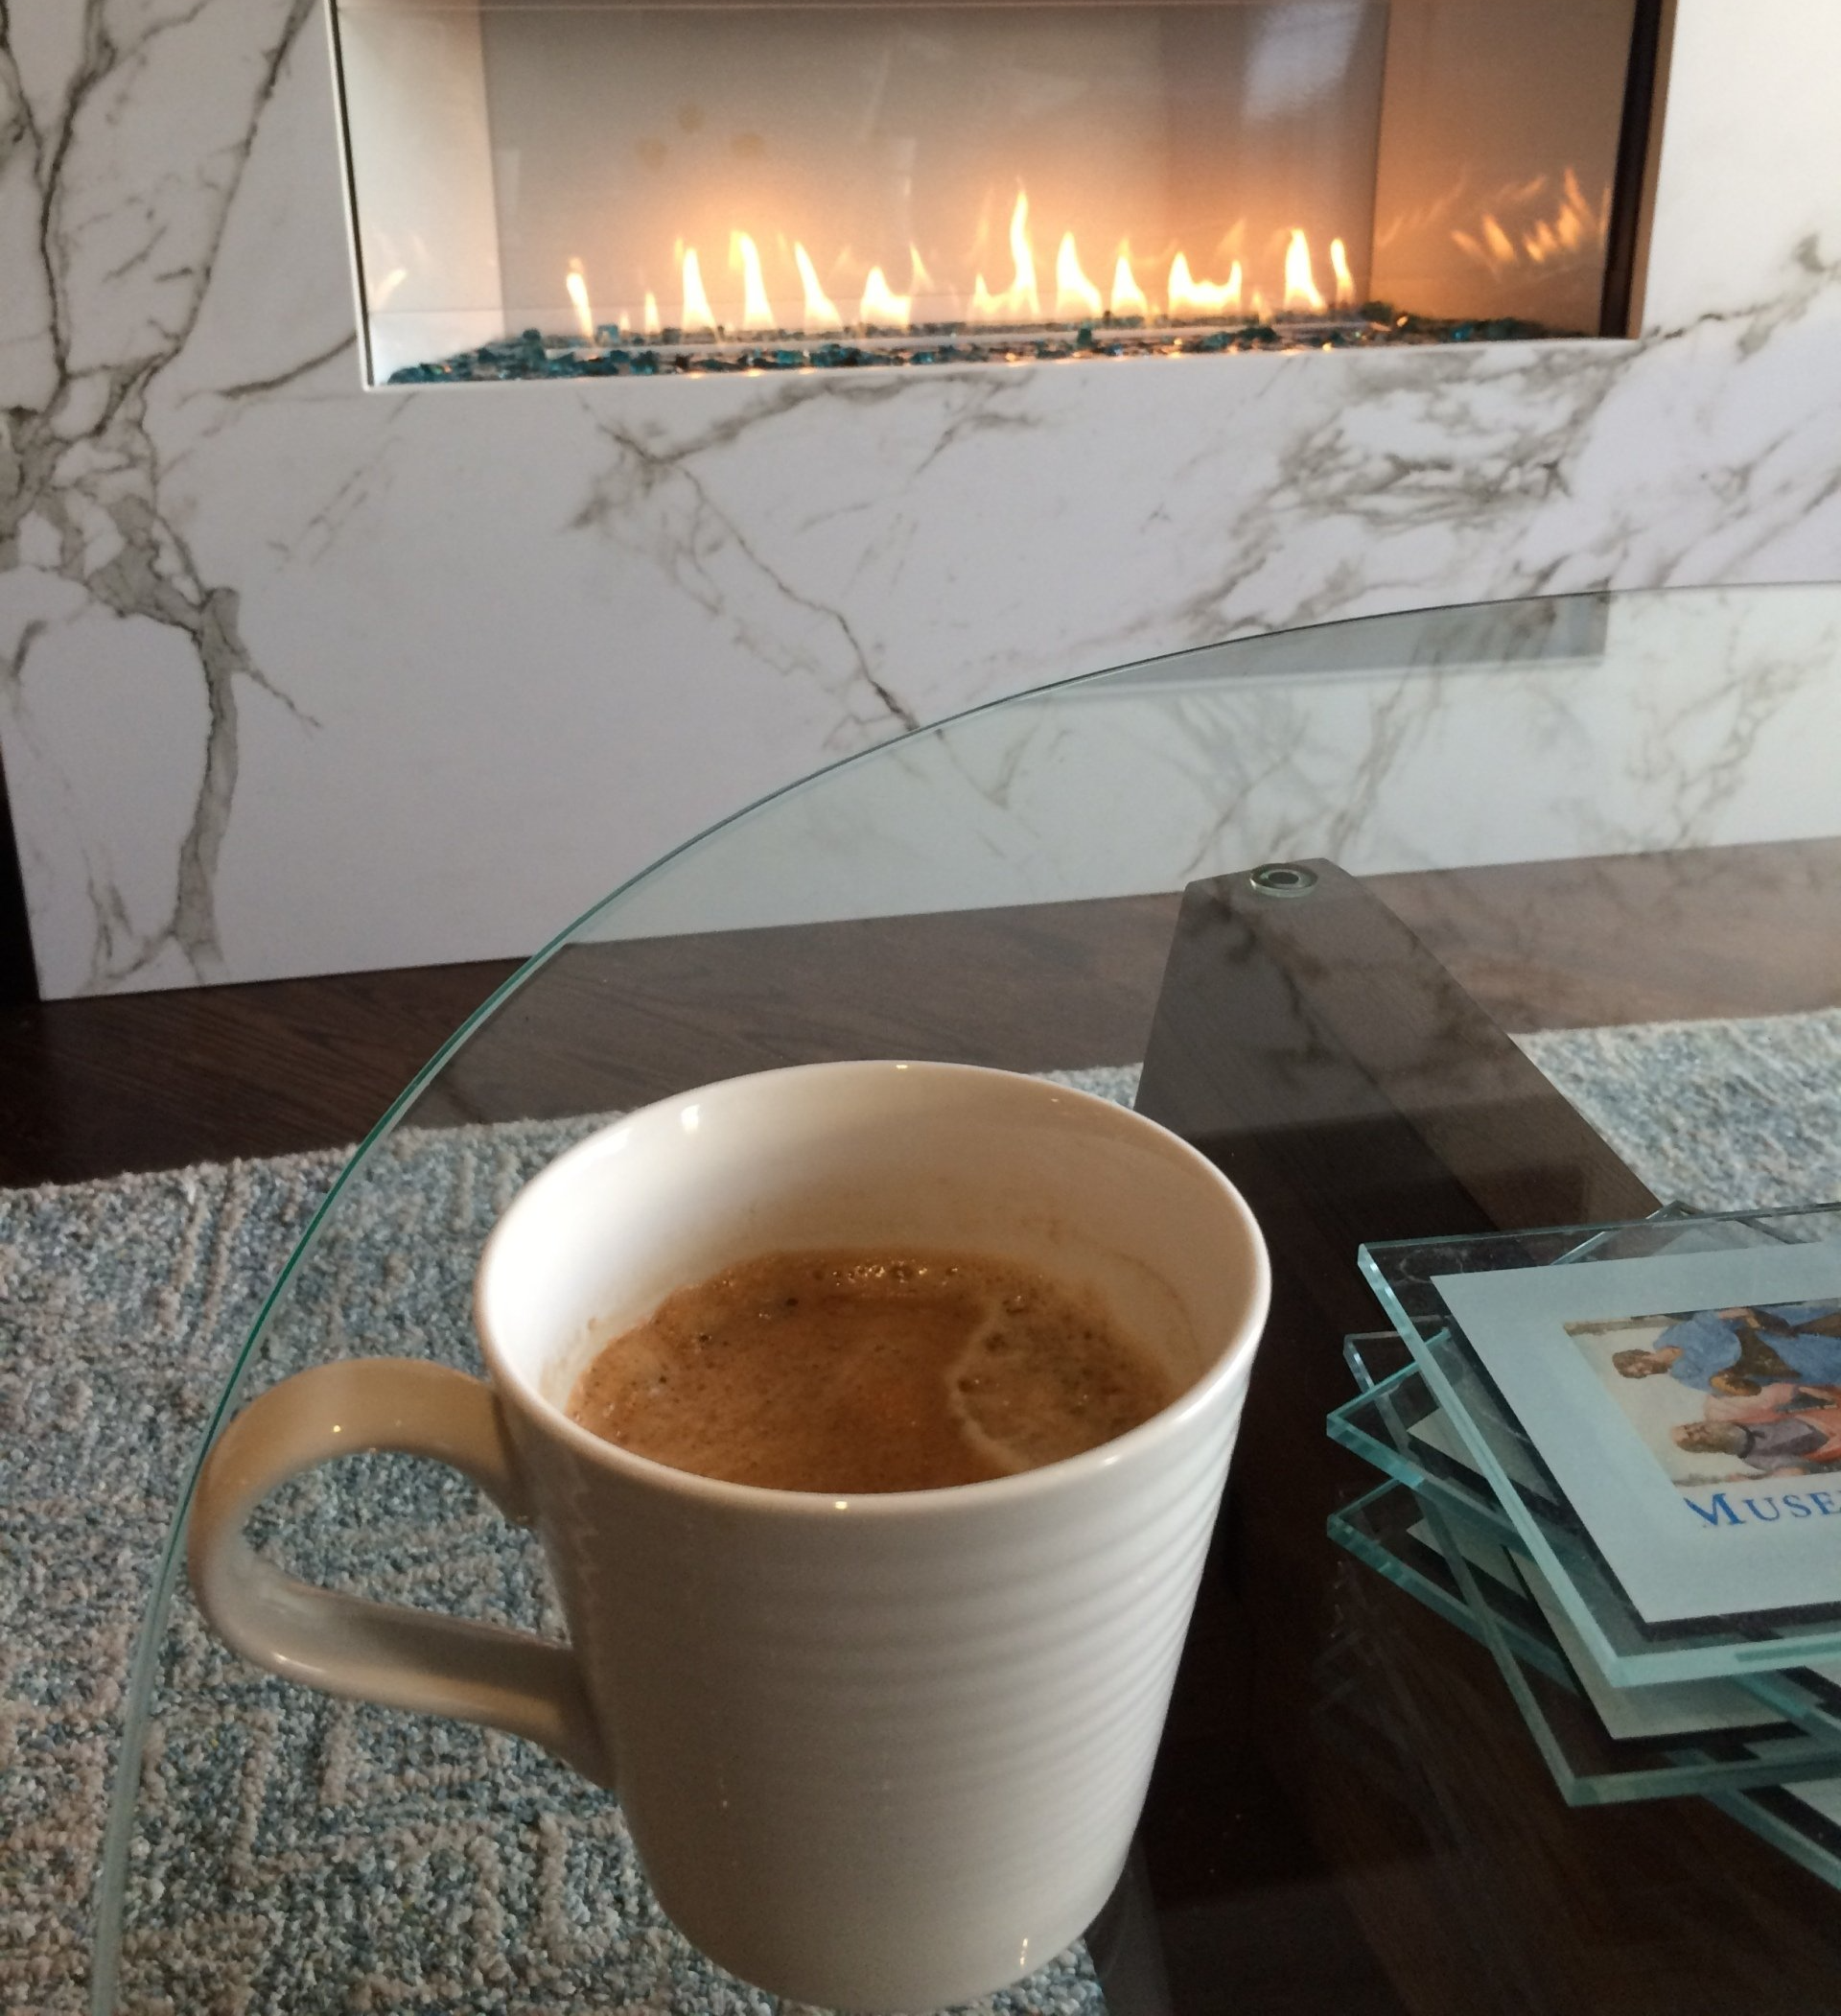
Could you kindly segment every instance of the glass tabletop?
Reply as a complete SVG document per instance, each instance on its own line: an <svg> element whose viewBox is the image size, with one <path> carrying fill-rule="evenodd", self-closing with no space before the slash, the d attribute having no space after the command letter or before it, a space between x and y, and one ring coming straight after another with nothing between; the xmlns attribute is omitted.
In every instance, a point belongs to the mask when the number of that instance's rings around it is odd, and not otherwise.
<svg viewBox="0 0 1841 2016"><path fill-rule="evenodd" d="M740 1071L797 1062L897 1054L1062 1072L1110 1097L1133 1097L1187 883L1269 863L1323 856L1363 877L1494 862L1657 853L1683 871L1629 927L1668 932L1692 909L1698 850L1736 841L1816 839L1841 830L1832 751L1841 712L1841 588L1784 588L1570 596L1365 619L1138 662L990 706L850 759L734 816L623 885L544 949L454 1033L336 1176L228 1375L205 1445L245 1398L315 1361L385 1351L479 1369L468 1296L482 1239L521 1182L606 1114ZM134 1664L98 1898L93 2010L201 2009L234 1979L239 2010L767 2009L769 1998L705 1971L643 1891L612 1802L516 1740L309 1695L241 1665L205 1632L180 1575L188 1479ZM1503 1985L1485 1934L1464 1933L1475 1966L1411 1969L1376 1931L1404 1837L1321 1829L1310 1811L1317 1765L1247 1798L1238 1833L1165 1827L1119 1898L1105 1990L1080 1950L993 2006L1127 2011L1205 2006L1185 1986L1264 1944L1289 2007L1480 2007ZM560 1633L536 1547L444 1471L377 1456L303 1478L262 1513L262 1543L314 1581ZM1436 1704L1383 1696L1441 1651L1382 1662L1362 1633L1415 1630L1349 1587L1318 1517L1287 1561L1341 1617L1275 1750L1411 1758ZM1261 1697L1238 1685L1210 1703L1177 1705L1183 1755L1240 1759L1247 1746L1209 1738ZM1270 1160L1313 1097L1277 1074L1267 1089ZM1288 1434L1252 1412L1238 1471L1282 1469ZM1242 1797L1233 1777L1204 1763L1187 1797L1220 1809ZM1453 1836L1430 1820L1410 1863L1449 1874ZM1456 943L1479 922L1459 909L1422 921L1429 944ZM1263 1829L1263 1873L1249 1890L1228 1850ZM1619 1943L1615 1924L1582 1930L1585 1952ZM1355 1237L1327 1254L1356 1282ZM1549 2007L1526 1982L1503 2006Z"/></svg>

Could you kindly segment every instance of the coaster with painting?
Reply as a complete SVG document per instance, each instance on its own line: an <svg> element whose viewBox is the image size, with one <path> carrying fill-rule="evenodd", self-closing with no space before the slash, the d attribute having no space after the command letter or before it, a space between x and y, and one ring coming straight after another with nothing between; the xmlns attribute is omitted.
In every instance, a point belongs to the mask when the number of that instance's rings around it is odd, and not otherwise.
<svg viewBox="0 0 1841 2016"><path fill-rule="evenodd" d="M1625 1225L1364 1246L1360 1260L1419 1368L1452 1442L1433 1449L1425 1427L1406 1443L1428 1481L1453 1483L1452 1447L1469 1459L1581 1647L1584 1661L1616 1688L1759 1673L1841 1658L1841 1207L1798 1211L1643 1220Z"/></svg>

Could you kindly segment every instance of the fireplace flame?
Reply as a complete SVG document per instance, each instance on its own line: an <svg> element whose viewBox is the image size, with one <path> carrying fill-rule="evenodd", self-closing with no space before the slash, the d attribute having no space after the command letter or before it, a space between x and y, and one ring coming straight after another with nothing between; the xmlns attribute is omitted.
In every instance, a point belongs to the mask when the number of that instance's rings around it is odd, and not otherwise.
<svg viewBox="0 0 1841 2016"><path fill-rule="evenodd" d="M1150 303L1135 281L1130 262L1129 246L1121 246L1115 267L1109 311L1115 317L1128 316L1149 317L1151 313Z"/></svg>
<svg viewBox="0 0 1841 2016"><path fill-rule="evenodd" d="M881 266L872 267L866 282L860 309L860 320L863 326L907 330L911 321L912 297L896 295L889 286Z"/></svg>
<svg viewBox="0 0 1841 2016"><path fill-rule="evenodd" d="M1058 252L1056 271L1056 315L1059 319L1077 320L1101 315L1104 305L1100 290L1087 281L1079 262L1074 236L1071 230L1064 233Z"/></svg>
<svg viewBox="0 0 1841 2016"><path fill-rule="evenodd" d="M1010 243L1015 271L1012 293L1025 303L1032 315L1039 316L1040 310L1032 251L1027 233L1028 204L1025 193L1019 188L1010 228Z"/></svg>
<svg viewBox="0 0 1841 2016"><path fill-rule="evenodd" d="M743 274L744 303L740 327L747 332L772 331L779 327L779 320L766 294L760 259L753 238L747 233L737 231L732 234L732 264L738 264Z"/></svg>
<svg viewBox="0 0 1841 2016"><path fill-rule="evenodd" d="M1168 285L1168 313L1171 316L1212 317L1240 313L1242 300L1243 275L1239 261L1233 262L1227 281L1220 286L1194 278L1185 255L1178 250L1173 261Z"/></svg>
<svg viewBox="0 0 1841 2016"><path fill-rule="evenodd" d="M1090 321L1105 315L1147 322L1267 318L1267 299L1234 257L1224 281L1197 276L1184 250L1173 252L1162 304L1149 297L1135 275L1129 241L1118 245L1108 298L1084 271L1074 228L1062 229L1054 263L1054 320L1062 323ZM921 321L1021 328L1044 323L1041 291L1029 232L1030 199L1018 187L1006 234L1013 270L1008 286L995 292L978 270L969 299L935 286L918 247L910 244L909 292L897 293L881 263L868 269L854 325L869 333L902 334L915 328L917 306L924 306ZM765 265L756 237L736 229L730 234L729 270L739 276L740 307L725 294L721 323L706 288L698 250L680 240L672 252L681 269L682 309L677 327L687 335L760 336L785 327L768 293ZM1480 239L1459 239L1481 259L1540 262L1588 239L1598 226L1569 171L1565 201L1553 218L1526 234L1519 248L1493 216L1483 219ZM812 336L840 334L847 325L804 244L780 238L779 256L790 255L803 298L799 331ZM1311 246L1303 228L1290 228L1283 262L1283 308L1320 316L1329 307L1316 281ZM582 341L594 343L598 330L582 258L570 259L564 287ZM1337 310L1346 311L1355 303L1357 284L1344 240L1331 239L1328 253ZM626 305L605 322L623 334L639 323L648 340L664 335L657 294L644 291L642 316ZM1238 228L1220 244L1223 256L1238 239ZM774 280L784 300L792 276Z"/></svg>
<svg viewBox="0 0 1841 2016"><path fill-rule="evenodd" d="M564 283L575 315L578 327L584 342L594 342L595 335L595 324L588 293L582 261L572 258Z"/></svg>
<svg viewBox="0 0 1841 2016"><path fill-rule="evenodd" d="M687 332L694 330L714 334L716 322L704 288L698 255L694 248L687 248L683 255L682 278L683 282L683 307L680 326Z"/></svg>
<svg viewBox="0 0 1841 2016"><path fill-rule="evenodd" d="M1284 306L1287 311L1299 310L1320 314L1326 307L1325 298L1316 286L1308 243L1303 229L1293 228L1285 258Z"/></svg>
<svg viewBox="0 0 1841 2016"><path fill-rule="evenodd" d="M1010 227L1009 238L1014 274L1011 288L999 295L989 292L981 270L975 274L973 297L966 319L973 323L1020 323L1040 322L1042 315L1032 248L1027 234L1028 198L1019 187Z"/></svg>
<svg viewBox="0 0 1841 2016"><path fill-rule="evenodd" d="M803 328L809 333L833 333L842 329L842 320L835 306L825 293L810 257L803 244L794 243L794 257L801 275L804 300Z"/></svg>

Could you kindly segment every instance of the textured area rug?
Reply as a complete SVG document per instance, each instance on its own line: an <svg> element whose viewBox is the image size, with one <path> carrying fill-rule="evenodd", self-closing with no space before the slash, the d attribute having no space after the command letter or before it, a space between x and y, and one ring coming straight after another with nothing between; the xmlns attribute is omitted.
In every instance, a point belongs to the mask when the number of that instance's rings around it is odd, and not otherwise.
<svg viewBox="0 0 1841 2016"><path fill-rule="evenodd" d="M1660 1197L1710 1211L1841 1200L1841 1009L1808 1014L1714 1022L1663 1022L1541 1034L1522 1039L1522 1047Z"/></svg>
<svg viewBox="0 0 1841 2016"><path fill-rule="evenodd" d="M636 1870L616 1806L526 1746L494 1735L306 1695L243 1667L209 1639L181 1591L164 1648L130 1865L120 2007L180 2016L316 2016L323 2011L658 2012L658 2016L768 2010L769 2000L715 1972L665 1924ZM130 1652L173 1504L260 1300L344 1159L329 1153L0 1195L0 2011L66 2016L86 2006L89 1913ZM1526 1047L1661 1195L1711 1207L1805 1203L1841 1196L1841 1014L1550 1035ZM478 1241L520 1183L590 1122L467 1129L402 1137L373 1161L365 1210L335 1214L252 1373L259 1385L331 1351L391 1351L474 1366L466 1291ZM401 1600L557 1630L535 1548L447 1472L397 1459L364 1459L304 1479L270 1513L273 1543L301 1573ZM1078 1948L986 2008L1084 2016L1101 2001ZM1130 1097L1132 1072L1068 1074L1109 1096Z"/></svg>

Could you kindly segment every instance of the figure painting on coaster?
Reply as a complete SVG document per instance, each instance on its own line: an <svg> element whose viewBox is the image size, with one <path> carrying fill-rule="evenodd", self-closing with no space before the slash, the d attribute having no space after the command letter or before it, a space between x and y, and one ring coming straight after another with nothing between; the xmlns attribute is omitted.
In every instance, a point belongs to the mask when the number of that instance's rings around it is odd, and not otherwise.
<svg viewBox="0 0 1841 2016"><path fill-rule="evenodd" d="M1674 1483L1679 1486L1841 1471L1841 1300L1813 1302L1747 1305L1571 1324L1566 1330L1597 1370L1602 1382Z"/></svg>

